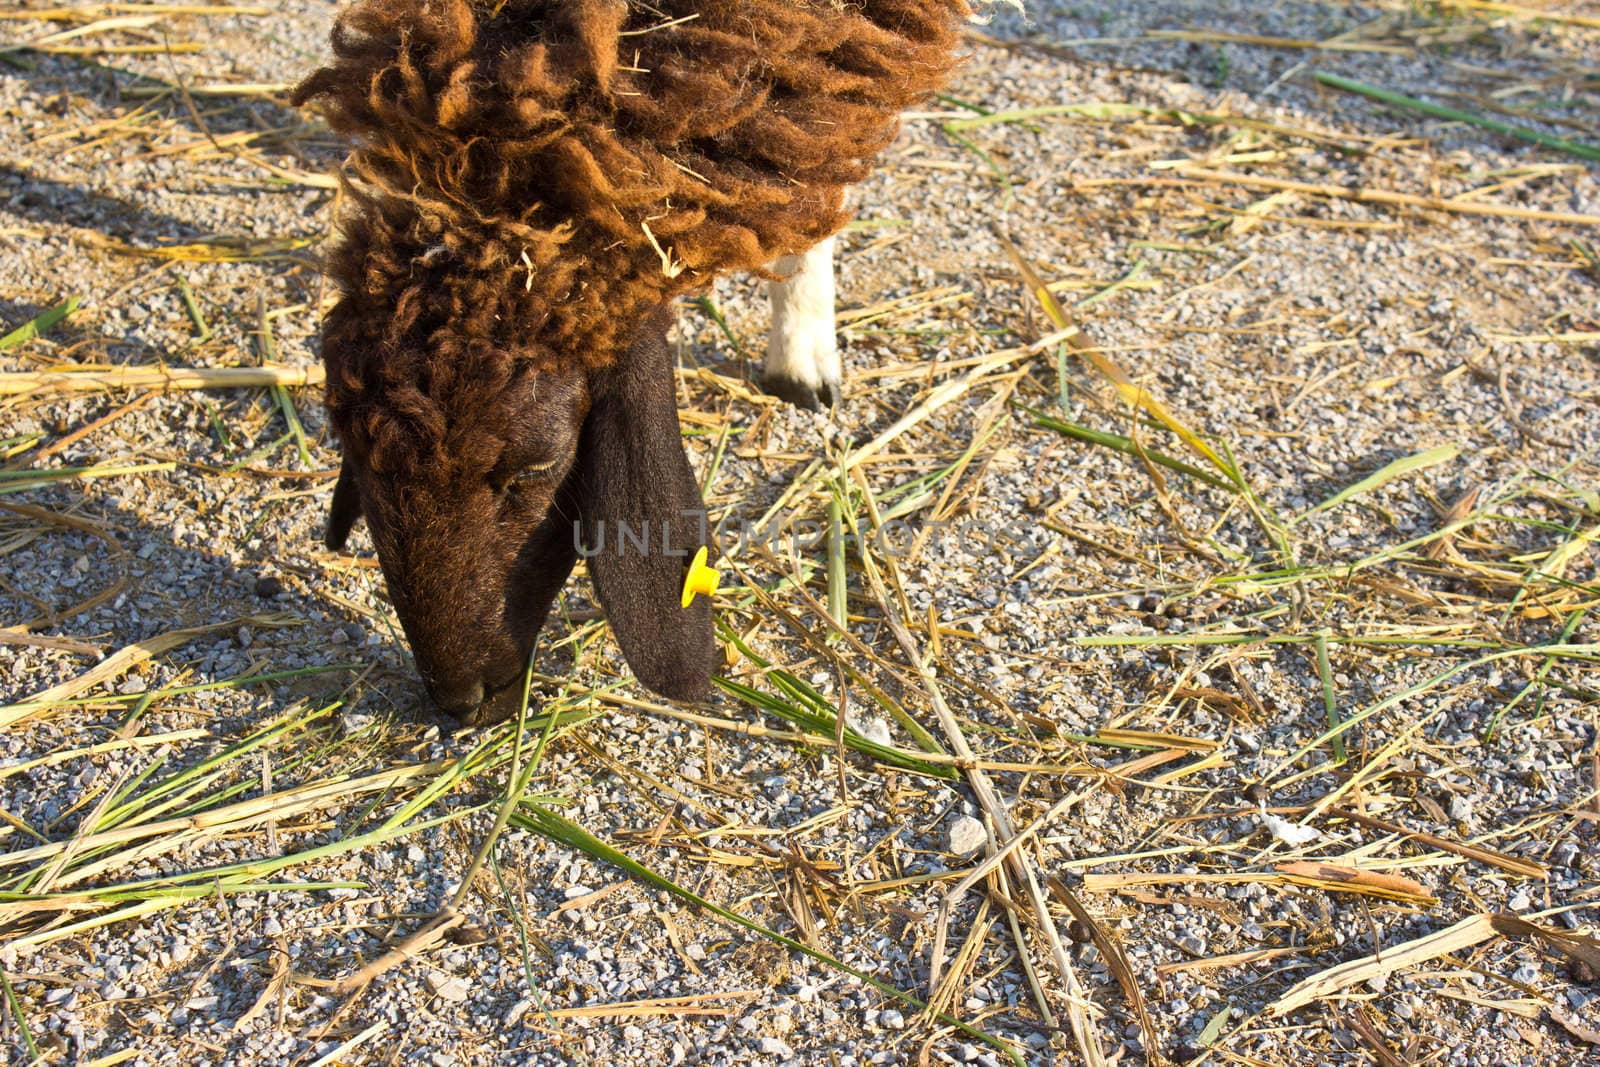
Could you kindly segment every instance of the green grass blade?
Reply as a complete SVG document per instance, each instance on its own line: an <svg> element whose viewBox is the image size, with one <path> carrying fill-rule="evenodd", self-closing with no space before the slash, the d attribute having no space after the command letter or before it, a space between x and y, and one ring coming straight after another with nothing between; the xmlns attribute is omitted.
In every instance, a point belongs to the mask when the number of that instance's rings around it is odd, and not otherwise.
<svg viewBox="0 0 1600 1067"><path fill-rule="evenodd" d="M1356 80L1317 70L1313 75L1320 84L1365 96L1393 107L1416 112L1444 120L1461 122L1486 130L1573 155L1586 160L1600 162L1600 145L1568 140L1525 127L1502 122L1479 114L1436 104Z"/></svg>
<svg viewBox="0 0 1600 1067"><path fill-rule="evenodd" d="M1127 435L1095 430L1067 420L1055 418L1023 405L1016 405L1032 416L1036 427L1051 430L1084 442L1108 448L1136 458L1148 458L1151 462L1194 478L1214 487L1232 492L1238 492L1238 485L1155 449L1138 447Z"/></svg>
<svg viewBox="0 0 1600 1067"><path fill-rule="evenodd" d="M1460 445L1447 444L1395 460L1367 477L1337 493L1311 508L1293 521L1297 521L1341 505L1358 496L1368 493L1404 476L1455 459L1461 452Z"/></svg>
<svg viewBox="0 0 1600 1067"><path fill-rule="evenodd" d="M41 336L57 325L78 308L83 298L74 296L53 307L42 312L30 320L0 338L0 352L7 351Z"/></svg>
<svg viewBox="0 0 1600 1067"><path fill-rule="evenodd" d="M521 764L534 669L540 645L535 641L525 669L519 708L513 720L511 754L503 801L492 827L480 845L471 863L462 877L460 886L449 908L460 911L471 893L473 884L486 859L491 856L512 812L520 801L540 763L547 744L555 728L558 716L547 714L535 747L525 767Z"/></svg>
<svg viewBox="0 0 1600 1067"><path fill-rule="evenodd" d="M837 719L829 705L826 714L815 707L802 695L807 688L803 682L774 668L767 677L791 698L792 703L721 676L714 676L712 683L725 692L754 707L821 737L832 737L837 727ZM844 733L846 747L867 755L883 763L946 780L956 780L960 773L952 767L929 763L865 738L847 724Z"/></svg>
<svg viewBox="0 0 1600 1067"><path fill-rule="evenodd" d="M709 295L694 297L690 302L712 320L732 347L736 355L742 359L749 358L743 346L731 328L719 307Z"/></svg>
<svg viewBox="0 0 1600 1067"><path fill-rule="evenodd" d="M288 390L280 386L273 386L272 391L287 426L289 435L293 438L304 470L315 470L308 441L302 424Z"/></svg>
<svg viewBox="0 0 1600 1067"><path fill-rule="evenodd" d="M1488 745L1496 740L1502 719L1529 697L1545 689L1549 673L1559 661L1557 657L1549 657L1539 666L1534 675L1513 698L1494 713L1482 732L1483 742ZM1574 611L1565 623L1561 632L1556 639L1561 644L1568 642L1579 625L1588 613L1588 607Z"/></svg>
<svg viewBox="0 0 1600 1067"><path fill-rule="evenodd" d="M766 677L802 703L799 708L738 683L728 682L745 692L733 693L750 702L747 694L754 694L765 702L752 705L814 732L833 738L837 727L837 714L832 702L795 676L775 667L757 654L730 628L722 626L723 637L736 647L743 656L765 672ZM873 689L875 701L906 730L924 751L945 754L945 750L925 728L902 709L878 697L877 691ZM955 772L947 766L919 763L913 765L901 762L901 766L941 777L955 777ZM850 746L864 752L872 752L873 748L856 746L874 746L869 741L847 726L845 737ZM905 761L915 759L897 750L876 746L883 756ZM867 682L847 664L843 663L846 673L865 688ZM725 679L713 678L714 683L721 684Z"/></svg>
<svg viewBox="0 0 1600 1067"><path fill-rule="evenodd" d="M196 329L196 341L202 343L210 339L213 332L206 320L191 286L187 279L181 274L176 274L176 283L183 303L192 323Z"/></svg>
<svg viewBox="0 0 1600 1067"><path fill-rule="evenodd" d="M33 1060L37 1061L41 1059L41 1052L32 1035L27 1023L26 1012L17 997L7 975L4 967L0 967L0 986L3 990L7 1004L24 1044Z"/></svg>
<svg viewBox="0 0 1600 1067"><path fill-rule="evenodd" d="M257 448L224 469L224 473L234 473L241 469L273 455L285 444L294 439L294 433L290 431L270 442Z"/></svg>
<svg viewBox="0 0 1600 1067"><path fill-rule="evenodd" d="M848 625L848 586L846 548L843 526L842 488L836 487L827 505L829 529L827 552L827 602L829 615L842 630Z"/></svg>
<svg viewBox="0 0 1600 1067"><path fill-rule="evenodd" d="M189 767L181 769L151 786L139 796L107 809L97 829L108 829L127 824L132 825L157 816L192 798L214 780L216 776L244 757L330 715L340 705L335 703L304 715L284 715L222 751ZM204 796L205 805L222 798L218 793ZM246 788L255 784L247 781Z"/></svg>
<svg viewBox="0 0 1600 1067"><path fill-rule="evenodd" d="M1338 708L1336 692L1328 649L1328 633L1317 633L1315 643L1316 661L1326 717L1336 764L1341 765L1347 762L1347 751Z"/></svg>

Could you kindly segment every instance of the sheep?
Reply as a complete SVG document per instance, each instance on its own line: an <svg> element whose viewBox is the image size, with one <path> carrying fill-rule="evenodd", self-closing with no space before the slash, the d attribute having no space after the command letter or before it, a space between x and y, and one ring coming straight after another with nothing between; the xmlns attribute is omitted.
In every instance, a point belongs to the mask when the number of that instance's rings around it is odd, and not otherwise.
<svg viewBox="0 0 1600 1067"><path fill-rule="evenodd" d="M471 726L494 722L519 709L522 676L552 603L581 553L621 651L640 684L671 700L704 698L715 651L709 602L678 603L688 555L708 543L701 492L680 441L668 331L671 301L729 271L754 271L772 280L775 323L764 378L771 392L803 405L837 401L840 379L832 325L832 236L847 220L843 197L897 132L897 113L935 89L950 71L969 0L357 0L335 18L331 61L295 88L296 104L319 101L332 127L354 141L343 171L344 211L325 267L339 293L322 326L329 421L343 448L325 539L336 550L363 516L422 681L438 708Z"/></svg>

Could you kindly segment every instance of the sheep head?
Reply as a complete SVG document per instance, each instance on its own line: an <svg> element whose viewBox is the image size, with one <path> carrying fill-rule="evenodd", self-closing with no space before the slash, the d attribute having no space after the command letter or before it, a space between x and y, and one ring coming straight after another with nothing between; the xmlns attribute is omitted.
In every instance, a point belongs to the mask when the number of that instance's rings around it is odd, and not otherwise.
<svg viewBox="0 0 1600 1067"><path fill-rule="evenodd" d="M626 351L609 365L542 368L479 348L418 361L390 389L346 388L359 369L408 363L404 358L377 359L342 347L335 321L327 338L330 404L345 450L326 533L329 547L341 547L358 516L365 516L390 595L425 686L440 708L470 726L499 721L520 709L523 673L550 607L580 555L586 558L593 584L627 661L642 684L671 699L699 700L708 686L713 654L709 605L702 599L685 610L678 601L689 559L706 540L703 502L680 440L665 314L657 311L640 327Z"/></svg>

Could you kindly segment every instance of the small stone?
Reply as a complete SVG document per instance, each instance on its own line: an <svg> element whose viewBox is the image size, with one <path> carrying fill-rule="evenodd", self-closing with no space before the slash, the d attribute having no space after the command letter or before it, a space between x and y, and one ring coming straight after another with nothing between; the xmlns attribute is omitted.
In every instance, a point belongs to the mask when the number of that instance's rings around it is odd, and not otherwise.
<svg viewBox="0 0 1600 1067"><path fill-rule="evenodd" d="M892 745L892 736L890 728L886 720L875 717L867 717L860 720L856 725L858 730L863 738L876 744L887 746Z"/></svg>
<svg viewBox="0 0 1600 1067"><path fill-rule="evenodd" d="M894 1030L902 1030L905 1026L905 1020L903 1014L898 1009L884 1009L879 1016L879 1023L886 1028Z"/></svg>
<svg viewBox="0 0 1600 1067"><path fill-rule="evenodd" d="M948 835L948 849L951 853L964 857L974 855L984 847L988 839L987 831L981 821L970 816L963 815L955 819L950 825Z"/></svg>
<svg viewBox="0 0 1600 1067"><path fill-rule="evenodd" d="M765 1055L773 1056L786 1061L794 1058L795 1054L793 1048L780 1038L770 1037L762 1037L759 1041L760 1051Z"/></svg>
<svg viewBox="0 0 1600 1067"><path fill-rule="evenodd" d="M431 991L442 1000L453 1003L460 1003L466 1001L470 991L467 982L458 976L449 975L438 971L428 973L426 981Z"/></svg>
<svg viewBox="0 0 1600 1067"><path fill-rule="evenodd" d="M515 1027L533 1006L533 1000L529 998L523 998L517 1002L508 1010L503 1018L504 1025L508 1027Z"/></svg>

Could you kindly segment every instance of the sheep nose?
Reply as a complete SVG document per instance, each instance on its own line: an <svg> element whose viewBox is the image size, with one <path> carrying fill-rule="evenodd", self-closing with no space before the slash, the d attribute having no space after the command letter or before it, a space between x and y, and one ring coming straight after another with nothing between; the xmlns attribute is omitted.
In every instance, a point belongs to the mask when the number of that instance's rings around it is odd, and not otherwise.
<svg viewBox="0 0 1600 1067"><path fill-rule="evenodd" d="M482 704L485 693L483 682L478 678L469 683L448 685L437 684L430 688L434 700L443 711L459 719L474 711Z"/></svg>

